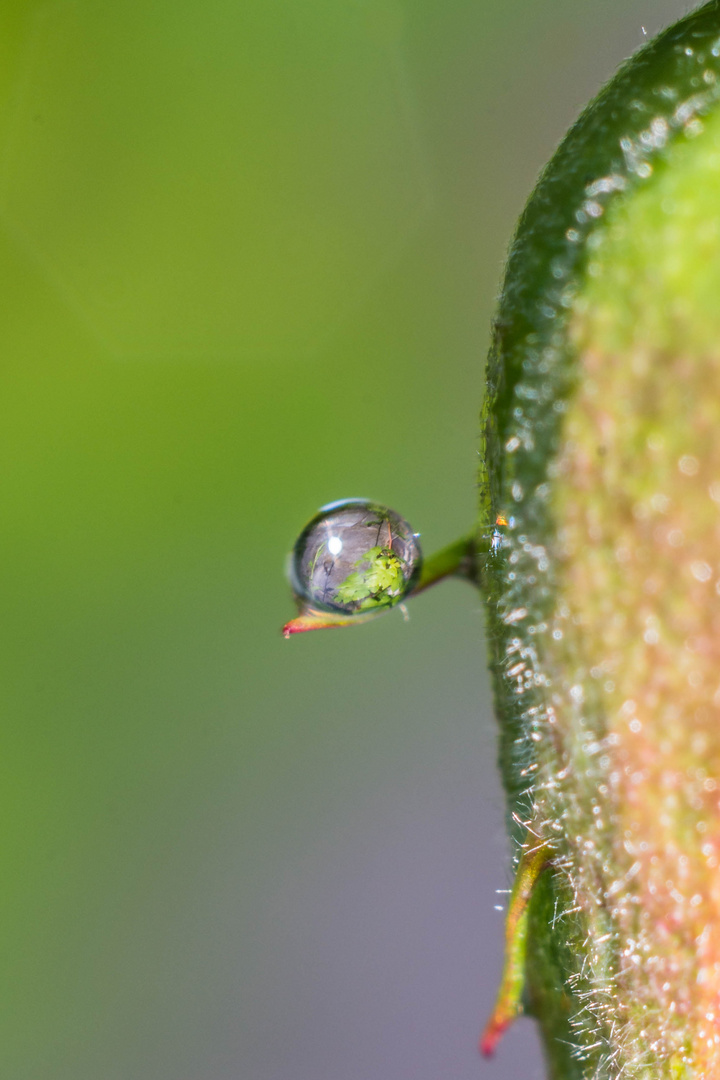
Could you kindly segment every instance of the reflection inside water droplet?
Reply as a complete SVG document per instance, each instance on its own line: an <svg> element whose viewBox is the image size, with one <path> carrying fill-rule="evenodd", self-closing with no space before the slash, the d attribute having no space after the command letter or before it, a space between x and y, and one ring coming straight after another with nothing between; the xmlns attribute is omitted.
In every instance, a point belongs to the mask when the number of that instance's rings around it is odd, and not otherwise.
<svg viewBox="0 0 720 1080"><path fill-rule="evenodd" d="M333 503L321 509L305 528L294 546L290 566L290 580L294 591L301 600L315 609L353 614L392 606L402 601L416 583L421 572L422 556L419 542L409 523L391 509L366 500L352 499Z"/></svg>

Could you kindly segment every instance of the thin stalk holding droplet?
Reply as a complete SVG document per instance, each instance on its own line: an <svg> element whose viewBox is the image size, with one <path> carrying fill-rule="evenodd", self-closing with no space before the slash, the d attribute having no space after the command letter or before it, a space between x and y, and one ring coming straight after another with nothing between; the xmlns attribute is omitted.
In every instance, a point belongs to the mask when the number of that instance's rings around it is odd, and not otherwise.
<svg viewBox="0 0 720 1080"><path fill-rule="evenodd" d="M477 584L477 568L476 535L471 533L445 547L425 561L418 583L409 594L408 599L449 577L457 577Z"/></svg>

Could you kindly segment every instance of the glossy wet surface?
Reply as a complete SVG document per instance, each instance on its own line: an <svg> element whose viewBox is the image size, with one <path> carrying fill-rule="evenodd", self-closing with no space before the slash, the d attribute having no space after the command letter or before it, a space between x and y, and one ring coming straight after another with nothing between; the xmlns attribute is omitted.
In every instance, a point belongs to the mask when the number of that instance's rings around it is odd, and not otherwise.
<svg viewBox="0 0 720 1080"><path fill-rule="evenodd" d="M422 562L420 546L408 522L390 509L366 500L345 500L323 508L302 532L294 548L291 564L291 583L296 594L313 607L325 610L355 613L395 605L406 595L418 579Z"/></svg>

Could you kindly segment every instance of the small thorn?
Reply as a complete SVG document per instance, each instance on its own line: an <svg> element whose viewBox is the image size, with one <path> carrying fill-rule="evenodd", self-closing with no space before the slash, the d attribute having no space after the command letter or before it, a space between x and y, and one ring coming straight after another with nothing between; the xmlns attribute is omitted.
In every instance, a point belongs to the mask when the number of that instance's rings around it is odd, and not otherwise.
<svg viewBox="0 0 720 1080"><path fill-rule="evenodd" d="M287 622L282 629L282 634L285 639L289 639L292 635L313 630L332 628L347 625L347 620L342 620L330 618L324 619L319 618L313 615L301 615Z"/></svg>
<svg viewBox="0 0 720 1080"><path fill-rule="evenodd" d="M539 876L550 860L550 850L547 844L542 843L534 848L525 850L518 866L509 901L505 932L505 960L502 978L494 1008L479 1042L480 1052L487 1057L492 1056L503 1034L522 1010L522 996L525 979L526 946L528 929L528 905Z"/></svg>
<svg viewBox="0 0 720 1080"><path fill-rule="evenodd" d="M493 1056L501 1038L515 1017L514 1015L506 1018L502 1018L494 1014L491 1018L483 1033L479 1042L479 1048L480 1052L484 1057L488 1058Z"/></svg>
<svg viewBox="0 0 720 1080"><path fill-rule="evenodd" d="M307 609L284 625L282 629L283 638L287 639L295 634L309 631L343 627L362 624L379 616L386 609L350 614L323 612Z"/></svg>

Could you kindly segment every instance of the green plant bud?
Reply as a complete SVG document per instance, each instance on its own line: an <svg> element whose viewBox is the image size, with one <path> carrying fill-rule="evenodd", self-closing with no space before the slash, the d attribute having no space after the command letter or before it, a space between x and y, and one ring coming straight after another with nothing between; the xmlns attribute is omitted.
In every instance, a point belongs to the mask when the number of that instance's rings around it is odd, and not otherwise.
<svg viewBox="0 0 720 1080"><path fill-rule="evenodd" d="M528 825L554 852L552 873L543 874L531 904L527 963L528 1005L541 1021L551 1076L565 1080L660 1080L720 1077L720 236L720 5L714 0L662 34L627 63L575 124L541 177L519 224L510 254L490 356L484 429L481 522L504 512L509 522L498 557L482 563L501 735L501 759L516 836Z"/></svg>

